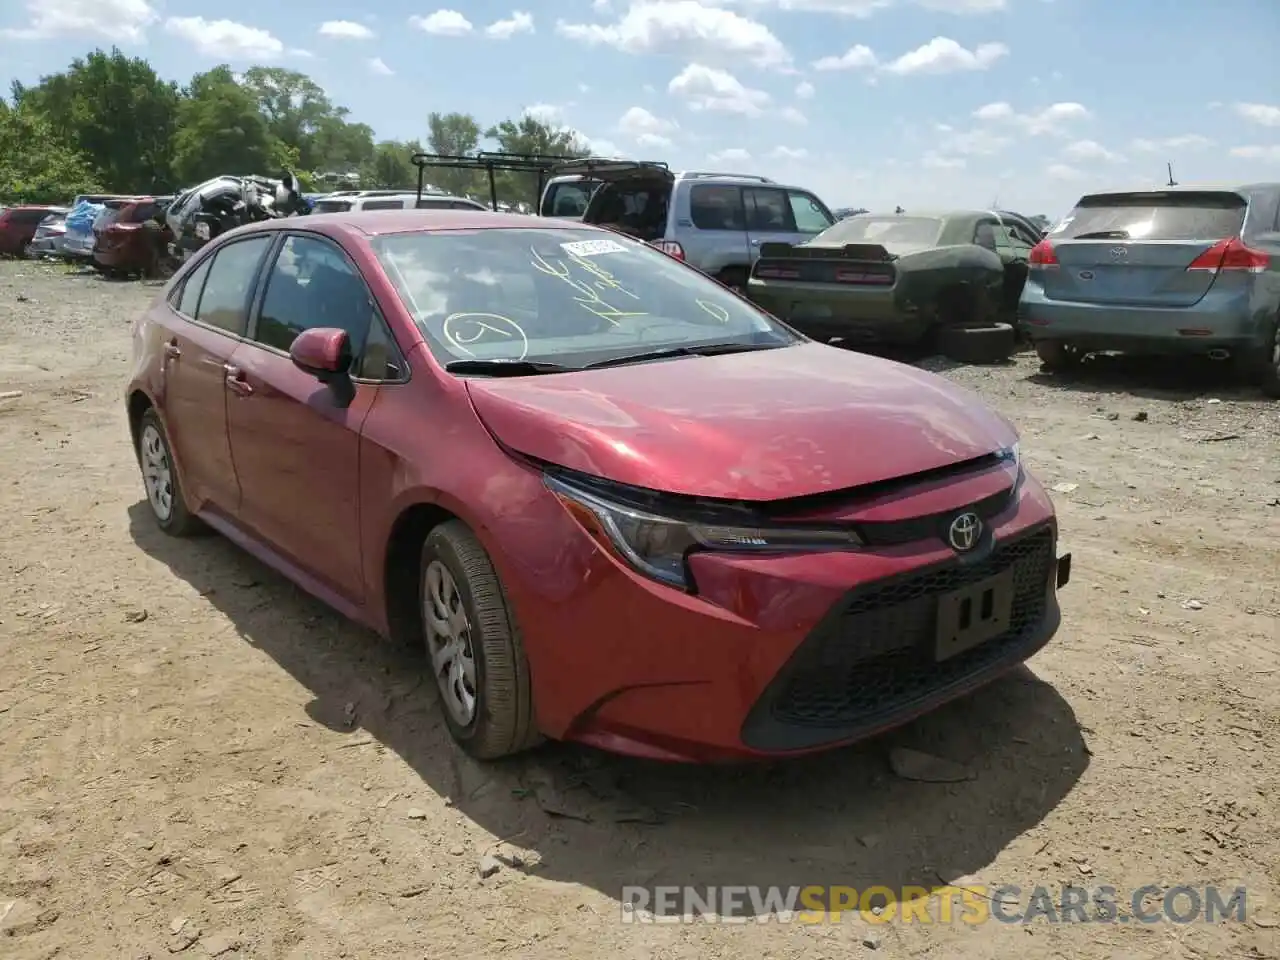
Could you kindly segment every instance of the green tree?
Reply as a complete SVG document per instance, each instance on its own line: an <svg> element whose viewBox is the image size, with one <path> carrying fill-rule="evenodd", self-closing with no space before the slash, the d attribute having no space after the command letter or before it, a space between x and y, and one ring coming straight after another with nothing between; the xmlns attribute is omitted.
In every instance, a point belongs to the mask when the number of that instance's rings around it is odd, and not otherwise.
<svg viewBox="0 0 1280 960"><path fill-rule="evenodd" d="M473 116L465 114L432 112L428 117L428 137L429 153L447 156L470 156L477 152L483 130ZM480 187L483 176L472 170L451 169L440 167L427 167L426 181L454 194L466 194L476 192Z"/></svg>
<svg viewBox="0 0 1280 960"><path fill-rule="evenodd" d="M179 94L175 85L161 80L145 59L129 58L114 47L109 54L99 50L74 60L65 72L42 78L38 86L27 88L15 83L13 89L16 102L39 111L56 131L77 147L111 189L126 192L152 192L172 188L170 145L175 131Z"/></svg>
<svg viewBox="0 0 1280 960"><path fill-rule="evenodd" d="M589 147L572 130L549 125L525 114L518 120L505 120L485 132L486 138L496 141L502 152L529 156L582 158L590 155ZM500 199L538 203L538 178L536 174L508 172L501 174L498 188Z"/></svg>
<svg viewBox="0 0 1280 960"><path fill-rule="evenodd" d="M251 92L236 81L229 67L223 64L193 78L179 106L177 131L173 139L173 168L180 182L188 185L223 174L239 175L252 174L274 175L297 164L297 153L273 135Z"/></svg>
<svg viewBox="0 0 1280 960"><path fill-rule="evenodd" d="M59 136L47 119L37 111L20 103L11 107L0 98L0 201L11 203L65 203L78 193L91 192L102 189L90 165L74 146Z"/></svg>
<svg viewBox="0 0 1280 960"><path fill-rule="evenodd" d="M348 122L349 110L332 103L322 88L305 74L283 68L257 66L247 70L241 82L254 99L266 119L271 135L296 152L300 165L307 170L348 172L371 160L373 153L373 130L366 125Z"/></svg>
<svg viewBox="0 0 1280 960"><path fill-rule="evenodd" d="M382 141L376 145L371 158L360 169L361 187L378 189L395 188L416 189L417 169L411 162L411 157L416 153L423 152L421 144L417 142Z"/></svg>

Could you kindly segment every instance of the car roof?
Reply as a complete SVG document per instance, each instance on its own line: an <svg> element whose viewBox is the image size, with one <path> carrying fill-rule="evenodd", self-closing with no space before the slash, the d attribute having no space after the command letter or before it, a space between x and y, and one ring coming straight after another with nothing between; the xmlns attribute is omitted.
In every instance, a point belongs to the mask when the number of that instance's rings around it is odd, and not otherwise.
<svg viewBox="0 0 1280 960"><path fill-rule="evenodd" d="M237 236L276 230L309 229L332 235L358 233L369 237L411 232L514 228L589 230L605 233L609 231L576 222L519 214L470 209L432 210L406 209L402 210L355 211L315 214L300 218L290 217L260 222L235 230Z"/></svg>

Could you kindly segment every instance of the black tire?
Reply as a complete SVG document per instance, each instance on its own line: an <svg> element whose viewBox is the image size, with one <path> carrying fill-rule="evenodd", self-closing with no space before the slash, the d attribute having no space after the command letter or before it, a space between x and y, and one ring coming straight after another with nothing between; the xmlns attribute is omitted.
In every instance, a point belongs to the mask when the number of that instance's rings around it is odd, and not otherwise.
<svg viewBox="0 0 1280 960"><path fill-rule="evenodd" d="M743 267L729 267L720 271L715 278L720 283L741 296L746 297L748 288L748 270Z"/></svg>
<svg viewBox="0 0 1280 960"><path fill-rule="evenodd" d="M1280 399L1280 318L1276 318L1268 330L1266 340L1268 345L1236 356L1235 363L1239 376L1247 383L1258 386L1262 393L1269 398Z"/></svg>
<svg viewBox="0 0 1280 960"><path fill-rule="evenodd" d="M519 626L512 615L504 589L483 546L463 522L454 520L433 528L423 542L418 581L418 608L428 649L428 660L441 700L441 711L452 737L469 755L482 760L493 760L530 749L542 741L534 713L530 672L523 648ZM426 614L429 569L437 561L450 573L469 626L466 642L474 665L474 716L464 724L455 717L445 699L448 695L431 656L432 638Z"/></svg>
<svg viewBox="0 0 1280 960"><path fill-rule="evenodd" d="M1082 361L1084 354L1077 347L1061 341L1041 340L1034 343L1035 350L1044 370L1051 372L1062 371L1075 367Z"/></svg>
<svg viewBox="0 0 1280 960"><path fill-rule="evenodd" d="M1010 324L993 322L985 324L974 323L943 326L937 332L937 345L940 352L947 358L957 362L979 365L1004 363L1010 359L1016 348L1016 333Z"/></svg>
<svg viewBox="0 0 1280 960"><path fill-rule="evenodd" d="M190 537L206 531L206 527L187 507L167 435L156 412L148 408L139 421L136 453L144 483L144 490L156 524L166 534L176 537ZM156 481L168 489L164 497L153 493L153 484L148 478L148 464L156 454L162 458L167 474L167 481ZM169 506L167 512L162 507L167 502ZM158 450L153 447L158 443Z"/></svg>

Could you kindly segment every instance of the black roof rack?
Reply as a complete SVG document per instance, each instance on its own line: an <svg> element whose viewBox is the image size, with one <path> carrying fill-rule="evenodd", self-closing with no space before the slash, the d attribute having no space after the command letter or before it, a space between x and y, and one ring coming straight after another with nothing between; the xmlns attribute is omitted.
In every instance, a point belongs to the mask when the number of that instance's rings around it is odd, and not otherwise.
<svg viewBox="0 0 1280 960"><path fill-rule="evenodd" d="M538 199L540 200L543 187L548 173L556 167L576 159L568 156L505 153L498 151L482 151L472 155L460 155L456 156L419 153L412 155L411 162L418 168L417 183L417 193L419 200L423 195L425 183L425 168L430 167L453 169L483 171L487 173L492 210L498 209L495 175L496 171L532 173L538 174Z"/></svg>

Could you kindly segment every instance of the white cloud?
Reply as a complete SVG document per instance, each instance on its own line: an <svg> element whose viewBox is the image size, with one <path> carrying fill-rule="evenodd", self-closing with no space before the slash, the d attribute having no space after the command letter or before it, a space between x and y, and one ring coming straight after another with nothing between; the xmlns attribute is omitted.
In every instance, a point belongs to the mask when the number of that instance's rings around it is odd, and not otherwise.
<svg viewBox="0 0 1280 960"><path fill-rule="evenodd" d="M752 160L749 152L740 148L730 148L718 152L714 152L707 155L708 161L714 164L739 164L748 163Z"/></svg>
<svg viewBox="0 0 1280 960"><path fill-rule="evenodd" d="M1251 122L1268 127L1280 127L1280 106L1254 103L1236 103L1233 108L1239 116Z"/></svg>
<svg viewBox="0 0 1280 960"><path fill-rule="evenodd" d="M533 17L529 13L521 11L514 11L509 18L497 20L485 28L485 34L489 37L495 39L508 39L517 34L526 33L531 34L535 32Z"/></svg>
<svg viewBox="0 0 1280 960"><path fill-rule="evenodd" d="M939 12L963 15L978 15L999 12L1008 8L1008 0L916 0L917 5L926 9Z"/></svg>
<svg viewBox="0 0 1280 960"><path fill-rule="evenodd" d="M0 29L0 36L16 39L43 39L62 36L95 36L114 41L139 43L145 39L145 30L160 19L155 6L146 0L26 0L27 25L23 27Z"/></svg>
<svg viewBox="0 0 1280 960"><path fill-rule="evenodd" d="M795 96L799 99L804 100L812 99L815 95L816 91L812 83L804 81L797 85L794 92Z"/></svg>
<svg viewBox="0 0 1280 960"><path fill-rule="evenodd" d="M1009 54L1009 48L1002 43L994 42L981 44L971 50L949 38L938 36L918 48L903 55L886 65L884 69L888 72L901 75L922 74L943 74L957 72L985 70L998 60Z"/></svg>
<svg viewBox="0 0 1280 960"><path fill-rule="evenodd" d="M796 107L790 106L782 109L779 113L780 118L789 123L799 126L807 126L809 122L807 116Z"/></svg>
<svg viewBox="0 0 1280 960"><path fill-rule="evenodd" d="M252 61L267 61L277 59L285 53L284 44L268 31L225 19L211 21L198 17L171 17L165 23L165 31L188 42L203 56L214 59Z"/></svg>
<svg viewBox="0 0 1280 960"><path fill-rule="evenodd" d="M866 46L858 44L852 47L841 56L827 56L815 61L812 66L818 71L843 71L875 68L878 64L878 59L873 50Z"/></svg>
<svg viewBox="0 0 1280 960"><path fill-rule="evenodd" d="M1071 159L1084 161L1097 160L1109 162L1117 162L1122 161L1123 157L1106 148L1096 141L1086 139L1073 142L1064 148L1064 154Z"/></svg>
<svg viewBox="0 0 1280 960"><path fill-rule="evenodd" d="M985 157L994 155L1005 149L1012 142L1010 137L982 128L965 131L954 131L949 128L939 131L946 134L938 144L942 153Z"/></svg>
<svg viewBox="0 0 1280 960"><path fill-rule="evenodd" d="M807 159L809 155L808 151L803 148L792 148L784 146L777 146L769 155L771 159L787 161L799 161Z"/></svg>
<svg viewBox="0 0 1280 960"><path fill-rule="evenodd" d="M538 103L527 107L523 110L523 114L546 125L561 125L564 121L564 109L558 105L542 103Z"/></svg>
<svg viewBox="0 0 1280 960"><path fill-rule="evenodd" d="M1065 124L1090 118L1091 114L1083 105L1075 102L1061 102L1052 104L1040 110L1019 114L1007 101L988 104L974 111L973 116L981 121L1019 127L1029 135L1060 134Z"/></svg>
<svg viewBox="0 0 1280 960"><path fill-rule="evenodd" d="M334 39L367 40L374 37L374 32L362 24L350 21L337 20L323 22L318 31L319 35Z"/></svg>
<svg viewBox="0 0 1280 960"><path fill-rule="evenodd" d="M1046 171L1049 176L1055 180L1068 181L1075 181L1081 179L1083 175L1079 170L1064 164L1053 164L1048 167Z"/></svg>
<svg viewBox="0 0 1280 960"><path fill-rule="evenodd" d="M673 145L672 136L679 128L677 123L659 117L643 107L633 106L622 115L616 125L616 132L642 146L657 148L668 148Z"/></svg>
<svg viewBox="0 0 1280 960"><path fill-rule="evenodd" d="M920 165L928 169L939 170L952 170L965 169L966 161L962 158L945 156L935 152L929 152L921 158Z"/></svg>
<svg viewBox="0 0 1280 960"><path fill-rule="evenodd" d="M1268 146L1241 146L1233 148L1229 151L1231 156L1242 159L1263 160L1275 163L1280 163L1280 145L1272 145Z"/></svg>
<svg viewBox="0 0 1280 960"><path fill-rule="evenodd" d="M892 6L896 0L773 0L780 11L795 12L820 13L862 19L866 19L878 11Z"/></svg>
<svg viewBox="0 0 1280 960"><path fill-rule="evenodd" d="M471 33L473 29L473 25L467 18L457 11L448 9L440 9L424 17L415 15L409 18L410 25L428 34L440 36L462 36Z"/></svg>
<svg viewBox="0 0 1280 960"><path fill-rule="evenodd" d="M720 112L749 117L759 116L770 101L770 96L763 91L746 87L731 74L726 71L699 64L691 64L668 83L668 92L685 100L690 109L697 111Z"/></svg>
<svg viewBox="0 0 1280 960"><path fill-rule="evenodd" d="M368 66L371 72L377 75L384 76L391 76L394 72L380 57L373 57L368 62Z"/></svg>
<svg viewBox="0 0 1280 960"><path fill-rule="evenodd" d="M1213 141L1206 137L1196 134L1187 134L1161 139L1150 139L1142 138L1134 139L1131 143L1132 148L1137 151L1150 153L1171 150L1179 150L1202 149L1213 145Z"/></svg>
<svg viewBox="0 0 1280 960"><path fill-rule="evenodd" d="M746 60L759 67L783 67L790 64L790 55L780 40L763 24L722 8L706 6L696 0L636 0L616 23L606 25L557 22L556 31L563 36L594 46L608 46L630 54L667 53L687 53L704 58L721 57L732 60Z"/></svg>

